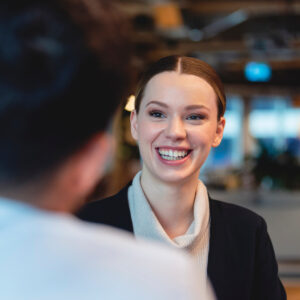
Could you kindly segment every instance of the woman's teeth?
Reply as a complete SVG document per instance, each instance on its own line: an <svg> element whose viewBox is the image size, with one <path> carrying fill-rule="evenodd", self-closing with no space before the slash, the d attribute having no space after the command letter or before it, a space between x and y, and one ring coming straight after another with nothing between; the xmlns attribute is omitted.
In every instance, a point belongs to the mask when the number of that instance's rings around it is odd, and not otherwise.
<svg viewBox="0 0 300 300"><path fill-rule="evenodd" d="M186 156L188 155L188 151L180 150L182 151L173 150L169 150L159 149L158 151L161 157L166 160L178 160L182 159Z"/></svg>

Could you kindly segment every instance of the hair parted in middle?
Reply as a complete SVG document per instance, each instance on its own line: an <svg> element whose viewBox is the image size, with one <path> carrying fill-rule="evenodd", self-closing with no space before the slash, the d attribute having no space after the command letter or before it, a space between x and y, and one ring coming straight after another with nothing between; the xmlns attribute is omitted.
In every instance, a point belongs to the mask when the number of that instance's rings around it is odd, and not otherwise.
<svg viewBox="0 0 300 300"><path fill-rule="evenodd" d="M212 87L215 92L217 97L218 115L218 120L224 115L226 107L226 98L223 85L221 80L217 73L210 65L203 61L192 57L175 55L171 56L168 56L160 59L150 66L142 76L138 84L135 97L135 108L138 113L140 106L147 83L151 80L151 78L160 73L167 71L174 71L180 74L187 74L194 75L204 80Z"/></svg>

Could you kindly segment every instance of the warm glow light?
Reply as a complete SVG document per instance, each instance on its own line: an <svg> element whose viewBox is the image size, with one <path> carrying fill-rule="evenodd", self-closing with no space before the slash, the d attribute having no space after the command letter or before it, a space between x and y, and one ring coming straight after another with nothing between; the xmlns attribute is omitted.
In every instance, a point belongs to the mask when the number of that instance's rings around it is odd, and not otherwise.
<svg viewBox="0 0 300 300"><path fill-rule="evenodd" d="M135 106L135 97L136 96L132 95L128 97L127 103L125 107L125 110L130 112L134 110Z"/></svg>
<svg viewBox="0 0 300 300"><path fill-rule="evenodd" d="M176 28L182 25L183 23L181 12L177 4L173 3L159 3L161 4L156 4L154 7L154 14L155 24L160 28L167 29Z"/></svg>

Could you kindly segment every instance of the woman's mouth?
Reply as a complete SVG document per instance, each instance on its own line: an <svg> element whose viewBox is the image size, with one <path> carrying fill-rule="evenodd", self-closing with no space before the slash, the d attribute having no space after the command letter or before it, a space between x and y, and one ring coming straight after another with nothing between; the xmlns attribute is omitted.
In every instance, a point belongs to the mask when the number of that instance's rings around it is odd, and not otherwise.
<svg viewBox="0 0 300 300"><path fill-rule="evenodd" d="M192 150L179 150L171 149L157 148L158 152L161 158L165 160L172 161L180 160L186 157L191 151Z"/></svg>

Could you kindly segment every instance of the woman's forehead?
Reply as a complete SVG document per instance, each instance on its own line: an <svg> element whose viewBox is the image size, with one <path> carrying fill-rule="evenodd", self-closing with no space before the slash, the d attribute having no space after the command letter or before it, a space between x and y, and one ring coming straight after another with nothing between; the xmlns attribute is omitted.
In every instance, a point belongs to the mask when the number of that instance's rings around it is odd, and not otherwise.
<svg viewBox="0 0 300 300"><path fill-rule="evenodd" d="M170 72L163 72L156 75L151 78L146 86L143 94L143 98L142 102L148 102L154 100L162 100L170 98L181 98L195 100L205 98L211 99L212 98L216 99L216 95L212 87L203 79L197 76L188 74L184 74L174 71Z"/></svg>
<svg viewBox="0 0 300 300"><path fill-rule="evenodd" d="M192 74L180 73L176 71L164 71L153 76L148 82L145 87L145 91L150 88L149 87L157 86L157 85L161 87L167 86L165 87L173 86L182 87L189 86L191 87L199 85L204 85L208 88L212 88L210 84L207 81L200 77Z"/></svg>

